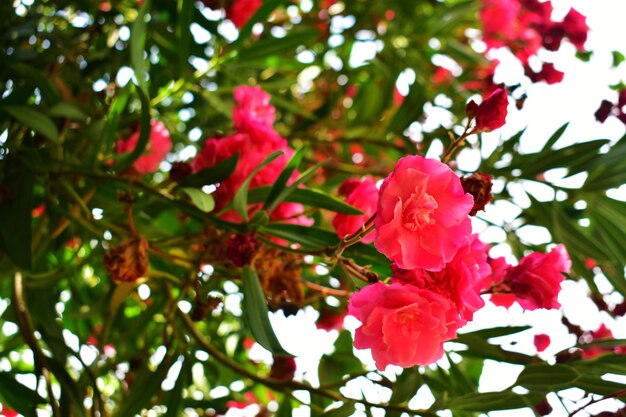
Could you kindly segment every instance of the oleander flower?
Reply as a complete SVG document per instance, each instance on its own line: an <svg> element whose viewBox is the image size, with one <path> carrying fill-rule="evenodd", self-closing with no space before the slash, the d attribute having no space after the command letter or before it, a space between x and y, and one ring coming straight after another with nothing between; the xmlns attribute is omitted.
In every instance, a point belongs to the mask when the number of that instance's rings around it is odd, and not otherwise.
<svg viewBox="0 0 626 417"><path fill-rule="evenodd" d="M402 270L392 264L392 268L394 272L393 279L402 281L413 285L419 288L430 290L453 302L464 324L472 320L474 312L478 310L484 306L484 301L481 296L485 281L491 276L491 268L488 262L487 254L489 246L480 241L477 235L471 235L467 243L460 248L455 256L441 271L431 272L422 269Z"/></svg>
<svg viewBox="0 0 626 417"><path fill-rule="evenodd" d="M151 120L151 130L148 143L145 149L144 154L135 160L132 166L135 171L140 174L146 174L154 172L158 170L160 164L171 149L172 145L169 133L163 123ZM136 148L139 138L139 131L136 131L126 139L117 141L116 148L117 153L120 154L132 152Z"/></svg>
<svg viewBox="0 0 626 417"><path fill-rule="evenodd" d="M240 29L244 27L248 21L261 6L262 4L262 0L235 0L230 7L226 8L226 17L234 23L236 27Z"/></svg>
<svg viewBox="0 0 626 417"><path fill-rule="evenodd" d="M507 114L508 98L506 91L501 88L498 88L487 97L476 109L476 126L479 131L491 131L499 128L505 124Z"/></svg>
<svg viewBox="0 0 626 417"><path fill-rule="evenodd" d="M560 285L564 278L563 273L569 273L571 268L571 261L564 245L559 244L548 253L544 254L536 252L522 258L517 266L511 268L505 277L503 283L509 286L517 301L525 310L533 310L541 308L550 309L559 309L558 295L560 291Z"/></svg>
<svg viewBox="0 0 626 417"><path fill-rule="evenodd" d="M471 232L471 224L468 214L474 205L472 196L464 192L460 180L448 166L436 160L417 156L407 156L399 160L394 170L384 181L379 191L377 214L375 221L376 234L375 245L378 250L396 263L399 268L406 269L422 268L431 271L441 270L447 262L451 261L460 247L465 244Z"/></svg>
<svg viewBox="0 0 626 417"><path fill-rule="evenodd" d="M378 190L375 183L371 177L366 177L352 188L347 195L345 202L362 211L362 215L353 215L338 213L333 219L332 224L340 238L353 233L357 231L372 215L376 213ZM362 239L362 243L369 243L373 242L375 235L373 231ZM351 181L350 185L353 185Z"/></svg>
<svg viewBox="0 0 626 417"><path fill-rule="evenodd" d="M431 364L443 356L443 343L455 337L460 324L456 308L453 303L432 291L418 288L412 285L394 282L387 286L381 282L367 286L353 294L349 302L348 309L349 314L357 318L363 324L355 331L354 346L359 349L370 349L378 369L383 370L390 364L405 367Z"/></svg>

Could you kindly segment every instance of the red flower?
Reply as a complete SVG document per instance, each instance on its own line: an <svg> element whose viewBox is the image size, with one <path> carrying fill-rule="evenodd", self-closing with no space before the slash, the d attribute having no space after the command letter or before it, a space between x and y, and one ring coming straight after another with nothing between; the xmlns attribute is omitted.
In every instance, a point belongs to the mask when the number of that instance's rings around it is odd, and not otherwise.
<svg viewBox="0 0 626 417"><path fill-rule="evenodd" d="M365 287L351 296L348 308L349 313L361 321L362 325L355 331L354 346L358 349L370 349L378 369L383 370L390 364L406 367L417 365L427 365L440 359L443 354L443 343L455 337L460 324L460 320L454 304L434 292L393 281L389 286L379 282Z"/></svg>
<svg viewBox="0 0 626 417"><path fill-rule="evenodd" d="M554 84L558 83L562 81L564 77L564 73L556 69L552 63L542 63L542 69L537 73L533 72L528 69L527 74L533 82L539 82L544 81L548 84Z"/></svg>
<svg viewBox="0 0 626 417"><path fill-rule="evenodd" d="M296 363L294 358L292 357L274 356L274 361L271 368L269 376L274 379L277 379L283 381L287 381L292 380L296 370Z"/></svg>
<svg viewBox="0 0 626 417"><path fill-rule="evenodd" d="M417 156L407 156L399 160L393 171L384 181L379 192L377 215L375 222L376 233L375 244L376 248L397 264L399 268L406 269L422 268L431 271L441 270L452 259L471 233L471 224L468 214L473 205L473 198L464 192L460 180L448 166L436 160Z"/></svg>
<svg viewBox="0 0 626 417"><path fill-rule="evenodd" d="M574 9L572 8L563 20L562 25L564 32L574 46L580 51L584 50L584 44L587 40L588 28L586 21L586 17Z"/></svg>
<svg viewBox="0 0 626 417"><path fill-rule="evenodd" d="M545 334L538 334L534 336L534 344L537 350L537 352L543 352L549 346L550 342L551 341L549 336Z"/></svg>
<svg viewBox="0 0 626 417"><path fill-rule="evenodd" d="M332 224L340 238L353 233L360 229L367 220L376 212L377 206L377 200L378 190L374 182L371 177L367 177L352 189L345 200L346 203L351 205L363 212L361 215L351 215L338 213L333 220ZM371 243L374 239L375 234L371 232L361 240L364 243ZM352 181L348 184L352 186Z"/></svg>
<svg viewBox="0 0 626 417"><path fill-rule="evenodd" d="M245 26L248 21L256 12L260 8L262 4L262 0L235 0L233 4L226 10L226 17L234 23L236 27L240 29Z"/></svg>
<svg viewBox="0 0 626 417"><path fill-rule="evenodd" d="M344 319L346 314L345 312L338 313L334 313L327 311L321 311L318 319L315 326L319 329L327 331L335 330L339 330L343 328Z"/></svg>
<svg viewBox="0 0 626 417"><path fill-rule="evenodd" d="M506 91L501 88L498 88L485 99L478 107L476 111L476 128L480 131L491 131L499 128L505 124L507 114L508 98Z"/></svg>
<svg viewBox="0 0 626 417"><path fill-rule="evenodd" d="M546 254L536 252L522 258L517 266L511 268L502 283L509 286L517 301L525 310L533 310L541 308L554 309L561 307L557 299L560 290L560 285L564 278L563 273L570 273L571 261L564 246L560 244Z"/></svg>
<svg viewBox="0 0 626 417"><path fill-rule="evenodd" d="M151 120L151 130L148 143L146 147L143 155L136 159L132 166L135 171L140 174L145 174L157 171L161 162L171 149L172 145L169 133L162 122L158 122ZM117 140L116 150L118 154L132 152L137 145L139 138L139 130L124 140Z"/></svg>

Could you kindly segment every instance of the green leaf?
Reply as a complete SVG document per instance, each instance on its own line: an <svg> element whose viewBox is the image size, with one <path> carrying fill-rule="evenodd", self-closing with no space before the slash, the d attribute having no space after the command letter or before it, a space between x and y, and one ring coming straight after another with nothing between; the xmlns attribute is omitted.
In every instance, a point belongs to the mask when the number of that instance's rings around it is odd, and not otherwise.
<svg viewBox="0 0 626 417"><path fill-rule="evenodd" d="M278 223L274 223L259 228L260 232L292 242L301 244L304 249L322 249L325 247L338 244L338 238L336 234L322 229L291 224Z"/></svg>
<svg viewBox="0 0 626 417"><path fill-rule="evenodd" d="M399 375L389 402L393 404L397 404L407 402L414 397L416 393L423 383L418 367L411 367L413 368L404 369L401 375Z"/></svg>
<svg viewBox="0 0 626 417"><path fill-rule="evenodd" d="M143 409L149 406L152 398L160 390L161 384L165 376L170 364L170 357L166 356L155 371L153 372L146 366L140 371L130 390L128 397L123 401L119 410L115 417L133 417Z"/></svg>
<svg viewBox="0 0 626 417"><path fill-rule="evenodd" d="M614 51L612 52L613 60L613 67L618 67L623 61L624 63L625 58L624 54L618 51Z"/></svg>
<svg viewBox="0 0 626 417"><path fill-rule="evenodd" d="M295 153L272 186L264 202L263 209L267 209L270 213L280 201L276 202L287 184L292 175L298 167L304 155L304 146Z"/></svg>
<svg viewBox="0 0 626 417"><path fill-rule="evenodd" d="M254 176L264 167L271 163L279 157L285 153L282 151L276 151L265 158L263 162L253 170L240 187L235 195L233 199L233 204L234 208L237 212L244 220L246 223L248 220L247 207L248 189L251 181Z"/></svg>
<svg viewBox="0 0 626 417"><path fill-rule="evenodd" d="M78 415L82 417L86 417L87 413L83 401L83 397L81 389L77 383L69 374L65 367L54 358L47 358L47 365L49 369L54 375L61 385L62 391L67 398L71 401L71 409L77 412Z"/></svg>
<svg viewBox="0 0 626 417"><path fill-rule="evenodd" d="M37 404L41 404L45 402L37 393L15 380L14 375L7 372L2 372L0 375L0 402L14 409L26 417L35 417L37 414L35 410Z"/></svg>
<svg viewBox="0 0 626 417"><path fill-rule="evenodd" d="M148 96L147 73L147 61L144 57L147 29L146 15L150 9L151 0L145 0L139 10L136 19L133 23L131 31L130 46L130 54L132 67L139 86L146 96ZM147 112L147 108L142 110Z"/></svg>
<svg viewBox="0 0 626 417"><path fill-rule="evenodd" d="M33 197L35 178L33 172L16 169L5 176L2 182L5 192L8 196L0 205L0 247L16 265L26 270L30 270L32 266L32 228L31 213L33 206Z"/></svg>
<svg viewBox="0 0 626 417"><path fill-rule="evenodd" d="M302 184L315 174L327 161L323 161L313 166L308 169L303 173L290 185L282 189L278 196L274 199L272 203L268 209L270 212L279 204L286 199L287 195L288 196Z"/></svg>
<svg viewBox="0 0 626 417"><path fill-rule="evenodd" d="M543 394L531 393L527 395L520 395L510 391L503 391L501 392L477 393L473 393L450 399L445 403L445 407L453 410L473 412L487 412L501 410L508 410L528 407L538 403L543 399Z"/></svg>
<svg viewBox="0 0 626 417"><path fill-rule="evenodd" d="M53 121L47 116L35 108L27 106L4 106L2 109L4 110L16 119L21 123L54 142L57 142L59 133L57 128Z"/></svg>
<svg viewBox="0 0 626 417"><path fill-rule="evenodd" d="M520 385L530 390L549 390L561 388L572 385L581 375L574 367L562 364L550 365L543 363L527 365L516 381L516 385Z"/></svg>
<svg viewBox="0 0 626 417"><path fill-rule="evenodd" d="M360 216L363 212L348 204L319 190L308 188L295 188L290 194L285 197L284 201L300 203L307 206L330 210L334 212ZM249 191L248 200L249 203L258 203L265 200L270 190L270 187L257 187Z"/></svg>
<svg viewBox="0 0 626 417"><path fill-rule="evenodd" d="M256 271L247 266L242 269L243 275L243 293L244 297L243 304L243 313L246 320L254 337L259 344L271 352L277 354L287 355L291 356L281 345L276 336L269 320L269 314L264 294L259 281Z"/></svg>
<svg viewBox="0 0 626 417"><path fill-rule="evenodd" d="M471 332L459 334L459 336L467 335L471 335L480 337L486 340L487 339L505 336L518 333L527 330L531 328L530 326L504 326L500 327L497 327L479 330Z"/></svg>
<svg viewBox="0 0 626 417"><path fill-rule="evenodd" d="M181 189L181 191L188 195L196 207L206 213L212 212L215 207L215 203L214 199L212 195L208 194L197 188L186 187Z"/></svg>
<svg viewBox="0 0 626 417"><path fill-rule="evenodd" d="M106 118L107 122L106 128L102 136L100 146L95 146L97 151L103 143L105 146L105 152L108 153L112 150L112 145L115 139L120 116L125 108L128 102L130 96L129 91L125 89L113 99L113 100ZM98 138L96 138L96 143L98 143ZM94 153L97 157L97 152Z"/></svg>
<svg viewBox="0 0 626 417"><path fill-rule="evenodd" d="M178 184L178 186L185 187L195 187L200 188L206 185L216 184L228 178L234 170L237 164L239 154L235 154L235 155L221 162L216 165L202 170L196 173L189 175L181 180Z"/></svg>
<svg viewBox="0 0 626 417"><path fill-rule="evenodd" d="M49 109L48 113L49 115L54 117L65 118L76 121L84 121L88 116L77 106L71 103L67 102L60 102Z"/></svg>
<svg viewBox="0 0 626 417"><path fill-rule="evenodd" d="M545 152L550 152L550 151L555 144L562 136L565 131L569 125L569 122L567 122L559 128L548 140L545 144L540 152L542 153Z"/></svg>

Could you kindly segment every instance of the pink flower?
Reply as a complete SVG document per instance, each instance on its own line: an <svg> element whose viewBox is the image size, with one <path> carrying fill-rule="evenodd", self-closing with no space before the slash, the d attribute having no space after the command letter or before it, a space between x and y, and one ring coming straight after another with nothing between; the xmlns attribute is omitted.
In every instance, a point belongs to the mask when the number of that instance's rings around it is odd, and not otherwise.
<svg viewBox="0 0 626 417"><path fill-rule="evenodd" d="M458 250L466 241L471 232L471 224L468 214L474 205L472 196L464 192L460 180L448 166L436 160L417 156L407 156L399 160L394 170L384 181L379 192L377 215L375 222L376 233L375 244L377 249L397 264L399 268L406 269L422 268L431 271L441 270L455 255Z"/></svg>
<svg viewBox="0 0 626 417"><path fill-rule="evenodd" d="M537 350L537 352L543 352L549 345L551 341L549 336L545 334L538 334L534 336L534 344Z"/></svg>
<svg viewBox="0 0 626 417"><path fill-rule="evenodd" d="M508 285L515 296L517 302L526 310L534 310L539 308L554 309L559 308L558 295L560 291L560 285L564 278L563 273L569 273L571 268L571 261L564 245L560 244L546 254L536 252L522 258L517 266L511 268L503 282Z"/></svg>
<svg viewBox="0 0 626 417"><path fill-rule="evenodd" d="M367 177L351 190L347 196L345 202L355 207L364 213L360 215L351 215L338 213L333 220L332 224L340 238L353 233L357 231L372 215L376 213L378 190L374 182L371 177ZM373 242L375 234L371 232L361 240L364 244Z"/></svg>
<svg viewBox="0 0 626 417"><path fill-rule="evenodd" d="M253 87L247 86L239 86L234 89L233 95L237 104L233 109L233 122L238 130L247 130L246 128L249 124L256 125L260 124L268 126L272 126L275 121L275 108L270 103L270 95L257 86Z"/></svg>
<svg viewBox="0 0 626 417"><path fill-rule="evenodd" d="M501 88L498 88L485 99L478 107L476 111L476 126L479 131L491 131L499 128L505 124L507 114L508 98L506 91Z"/></svg>
<svg viewBox="0 0 626 417"><path fill-rule="evenodd" d="M321 311L318 319L315 326L319 329L327 331L336 330L341 330L343 327L344 319L346 315L345 311L335 313L327 311Z"/></svg>
<svg viewBox="0 0 626 417"><path fill-rule="evenodd" d="M516 35L515 26L515 22L521 6L518 0L485 0L482 7L479 12L479 18L483 26L483 35L489 48L503 46L506 41L514 39Z"/></svg>
<svg viewBox="0 0 626 417"><path fill-rule="evenodd" d="M481 297L481 293L485 280L491 276L491 268L488 263L487 252L489 247L478 239L478 235L472 235L466 244L459 249L455 257L441 271L429 272L421 269L407 270L401 270L392 265L394 272L393 278L414 285L419 288L430 290L453 302L464 324L473 319L473 313L484 306L484 301Z"/></svg>
<svg viewBox="0 0 626 417"><path fill-rule="evenodd" d="M158 122L151 120L151 131L148 143L143 155L136 159L132 166L135 171L141 174L151 173L157 171L160 163L171 149L172 145L169 133L162 122ZM118 140L116 148L118 154L132 152L137 145L139 138L139 130L124 140Z"/></svg>
<svg viewBox="0 0 626 417"><path fill-rule="evenodd" d="M351 297L348 307L349 314L360 320L362 324L355 332L354 346L359 349L370 349L378 369L383 370L390 364L406 367L431 364L443 356L443 343L455 337L460 324L455 306L449 301L434 292L398 282L387 285L379 282L365 287Z"/></svg>
<svg viewBox="0 0 626 417"><path fill-rule="evenodd" d="M587 359L593 358L608 352L613 352L619 354L625 354L624 346L608 347L593 345L583 347L582 354L582 358ZM587 342L590 342L604 340L610 340L614 339L614 335L610 330L603 322L597 330L589 332L585 332L584 336Z"/></svg>
<svg viewBox="0 0 626 417"><path fill-rule="evenodd" d="M226 17L232 21L237 28L241 29L262 5L262 0L235 0L233 4L226 10Z"/></svg>

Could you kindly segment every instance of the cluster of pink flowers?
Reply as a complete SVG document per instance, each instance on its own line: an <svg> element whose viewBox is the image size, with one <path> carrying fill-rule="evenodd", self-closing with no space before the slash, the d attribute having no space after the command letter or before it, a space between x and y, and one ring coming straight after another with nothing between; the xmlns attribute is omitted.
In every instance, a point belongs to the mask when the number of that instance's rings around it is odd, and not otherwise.
<svg viewBox="0 0 626 417"><path fill-rule="evenodd" d="M148 143L142 156L135 160L132 167L135 172L143 175L157 171L161 162L172 148L172 144L169 133L163 123L159 121L151 120L151 130ZM126 139L121 139L117 141L116 150L118 154L122 154L131 152L136 148L139 138L139 131L136 131Z"/></svg>
<svg viewBox="0 0 626 417"><path fill-rule="evenodd" d="M509 295L523 307L529 309L558 307L557 298L563 278L562 272L569 272L571 263L564 247L559 245L547 254L534 253L523 258L517 266L510 266L502 259L493 260L488 257L489 246L480 241L477 235L472 234L469 212L474 208L473 196L465 192L458 176L445 163L418 156L408 156L399 160L394 170L384 181L379 191L375 228L374 246L392 261L393 274L388 285L380 282L363 288L351 297L348 307L349 314L360 320L362 324L355 332L355 347L362 349L370 348L378 369L382 370L389 364L405 367L430 364L443 356L443 343L456 337L457 330L471 320L475 312L485 305L481 294L497 291Z"/></svg>
<svg viewBox="0 0 626 417"><path fill-rule="evenodd" d="M559 49L563 40L567 38L579 51L583 51L587 36L588 29L585 17L574 9L570 10L563 20L559 22L551 21L552 5L550 1L541 2L537 0L484 0L479 15L483 28L483 37L488 49L498 48L505 46L509 48L523 64L527 74L533 82L544 81L550 84L561 82L564 74L555 68L551 63L543 63L540 71L533 71L528 64L530 56L535 56L541 47L554 52Z"/></svg>
<svg viewBox="0 0 626 417"><path fill-rule="evenodd" d="M195 172L211 167L237 154L238 158L237 166L232 174L220 184L214 195L217 209L221 209L230 202L239 188L256 167L258 167L267 156L276 151L281 151L285 153L268 165L262 168L251 180L250 189L273 184L285 167L293 152L288 146L287 141L278 134L273 126L275 119L275 109L270 103L270 96L259 87L238 86L234 91L235 105L233 109L233 119L235 131L232 135L207 139L202 150L192 162L192 167ZM304 211L302 204L292 203L281 203L271 214L272 220L284 220L296 224L311 225L311 219L297 215ZM224 213L224 218L231 221L242 221L235 210ZM250 211L258 210L258 205L250 207ZM299 175L294 171L294 176Z"/></svg>

